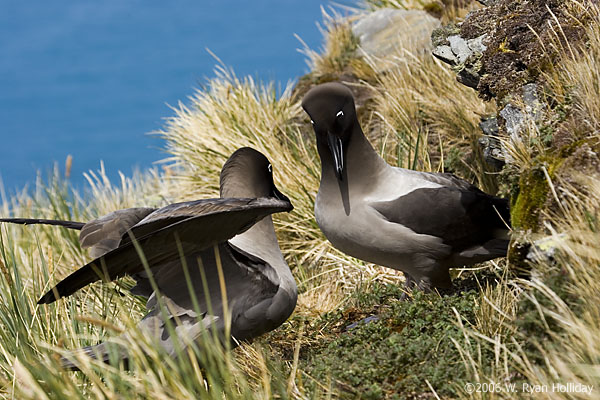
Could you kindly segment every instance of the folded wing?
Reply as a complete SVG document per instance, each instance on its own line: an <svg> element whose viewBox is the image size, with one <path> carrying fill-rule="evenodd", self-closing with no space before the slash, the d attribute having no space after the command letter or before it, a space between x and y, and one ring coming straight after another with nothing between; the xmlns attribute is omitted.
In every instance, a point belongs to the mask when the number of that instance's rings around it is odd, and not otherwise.
<svg viewBox="0 0 600 400"><path fill-rule="evenodd" d="M468 248L483 243L494 238L495 233L500 230L507 230L507 224L510 224L510 215L507 200L489 195L475 188L468 190L456 187L438 187L417 189L405 195L390 201L371 203L373 207L389 221L403 225L420 234L425 234L439 237L456 251Z"/></svg>

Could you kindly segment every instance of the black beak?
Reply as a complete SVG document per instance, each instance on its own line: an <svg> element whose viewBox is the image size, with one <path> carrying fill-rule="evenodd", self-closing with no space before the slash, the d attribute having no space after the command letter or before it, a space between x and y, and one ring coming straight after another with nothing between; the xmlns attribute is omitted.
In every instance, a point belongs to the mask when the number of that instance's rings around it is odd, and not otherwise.
<svg viewBox="0 0 600 400"><path fill-rule="evenodd" d="M286 196L278 190L276 186L273 183L272 188L272 194L271 192L272 197L276 198L276 199L288 202L290 205L291 207L291 202L287 196Z"/></svg>
<svg viewBox="0 0 600 400"><path fill-rule="evenodd" d="M344 160L343 144L341 138L329 132L328 132L327 136L328 144L330 150L333 158L335 170L337 178L341 181L343 180Z"/></svg>

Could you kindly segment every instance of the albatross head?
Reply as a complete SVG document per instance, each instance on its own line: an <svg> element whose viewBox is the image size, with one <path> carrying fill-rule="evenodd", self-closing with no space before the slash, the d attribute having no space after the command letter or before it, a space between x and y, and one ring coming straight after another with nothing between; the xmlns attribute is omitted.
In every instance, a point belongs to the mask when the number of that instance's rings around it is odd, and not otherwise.
<svg viewBox="0 0 600 400"><path fill-rule="evenodd" d="M310 117L318 142L326 143L331 153L336 176L341 182L345 166L345 153L354 125L358 124L352 92L346 86L336 82L330 82L312 88L303 98L302 107Z"/></svg>
<svg viewBox="0 0 600 400"><path fill-rule="evenodd" d="M221 171L220 180L220 191L221 197L250 198L271 197L290 202L289 198L280 192L274 184L273 177L273 169L271 164L267 158L260 152L249 147L242 147L234 152L225 163Z"/></svg>

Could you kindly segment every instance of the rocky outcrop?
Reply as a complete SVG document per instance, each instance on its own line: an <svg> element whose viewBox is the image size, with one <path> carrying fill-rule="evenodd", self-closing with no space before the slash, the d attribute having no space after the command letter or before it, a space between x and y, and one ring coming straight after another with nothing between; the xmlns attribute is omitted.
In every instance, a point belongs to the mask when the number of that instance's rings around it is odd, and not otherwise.
<svg viewBox="0 0 600 400"><path fill-rule="evenodd" d="M584 36L585 8L568 7L568 2L556 0L479 0L485 7L470 13L461 24L439 28L431 35L434 46L432 54L452 67L456 72L458 81L476 90L483 100L496 102L498 112L481 120L480 127L484 135L479 141L484 158L496 170L502 169L504 180L504 195L511 195L511 220L515 231L541 233L550 222L549 216L561 211L564 189L561 184L576 185L574 176L580 174L600 176L600 139L577 135L572 128L578 124L569 115L569 106L552 99L552 89L547 86L547 72L559 70L563 52L572 52ZM549 242L542 240L531 243L516 236L508 256L512 266L524 266L531 262L551 262L556 248ZM519 163L509 155L507 143L516 150L515 157L520 156Z"/></svg>
<svg viewBox="0 0 600 400"><path fill-rule="evenodd" d="M499 115L503 118L506 133L512 141L522 140L522 135L528 124L535 123L542 119L543 106L538 97L537 90L537 85L534 83L525 84L521 89L520 96L516 96L516 99L512 99L500 110Z"/></svg>
<svg viewBox="0 0 600 400"><path fill-rule="evenodd" d="M432 39L434 47L432 54L436 57L452 66L457 72L457 77L458 81L471 88L477 89L480 79L481 61L481 56L487 47L486 42L489 36L485 34L473 39L465 39L457 34L447 34L454 32L445 28L440 28L432 34Z"/></svg>
<svg viewBox="0 0 600 400"><path fill-rule="evenodd" d="M512 162L502 144L502 138L513 141L523 141L527 129L541 121L543 110L547 108L538 95L540 75L544 67L554 56L555 49L550 50L544 46L544 40L549 40L559 23L563 40L571 42L576 41L582 33L582 29L571 22L573 18L565 9L564 2L535 0L530 1L518 0L479 0L486 7L470 13L459 26L451 25L435 30L432 36L434 47L432 54L454 68L458 81L478 91L483 100L495 99L499 111L495 117L482 122L481 127L486 136L480 141L485 159L496 168L504 162Z"/></svg>

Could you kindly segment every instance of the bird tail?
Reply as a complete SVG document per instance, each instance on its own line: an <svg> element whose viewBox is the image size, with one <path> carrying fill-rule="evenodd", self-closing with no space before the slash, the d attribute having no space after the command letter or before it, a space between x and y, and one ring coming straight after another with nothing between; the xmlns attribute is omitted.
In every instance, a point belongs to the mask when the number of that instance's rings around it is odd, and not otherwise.
<svg viewBox="0 0 600 400"><path fill-rule="evenodd" d="M93 346L89 346L67 352L65 355L60 357L60 362L63 369L74 371L79 371L80 369L79 365L82 365L83 361L83 357L88 357L108 364L111 361L115 360L127 362L127 357L124 349L113 343L101 343Z"/></svg>
<svg viewBox="0 0 600 400"><path fill-rule="evenodd" d="M73 221L43 219L16 218L0 218L0 222L4 222L29 225L30 224L38 224L53 225L62 226L71 229L77 230L81 230L85 223Z"/></svg>

